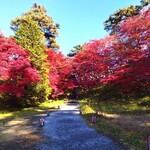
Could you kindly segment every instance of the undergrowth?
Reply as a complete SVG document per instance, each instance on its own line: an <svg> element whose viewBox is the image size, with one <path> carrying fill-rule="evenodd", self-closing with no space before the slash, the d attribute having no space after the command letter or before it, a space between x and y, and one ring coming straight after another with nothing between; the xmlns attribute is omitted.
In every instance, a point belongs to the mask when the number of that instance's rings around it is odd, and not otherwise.
<svg viewBox="0 0 150 150"><path fill-rule="evenodd" d="M92 101L89 99L85 99L80 101L80 105L82 110L82 114L85 118L88 124L93 127L97 129L99 132L109 136L123 145L128 149L131 150L146 150L148 145L147 144L147 138L149 135L149 127L147 122L147 128L138 128L138 123L140 120L136 119L136 117L140 117L141 121L142 123L142 120L144 124L144 121L145 117L149 118L150 116L148 102L149 104L150 98L148 97L144 97L146 98L142 98L137 101L133 100L129 102L120 102L120 100L117 104L117 101ZM97 121L96 125L91 123L91 118L93 114L97 111L101 113L97 116ZM140 105L142 104L147 104L145 105ZM111 113L113 115L110 117Z"/></svg>
<svg viewBox="0 0 150 150"><path fill-rule="evenodd" d="M44 110L57 109L59 105L60 106L65 102L62 100L57 100L55 101L49 101L42 103L39 105L35 107L24 108L16 111L12 111L4 110L0 111L0 120L1 122L11 120L15 118L27 116L33 116L31 115Z"/></svg>

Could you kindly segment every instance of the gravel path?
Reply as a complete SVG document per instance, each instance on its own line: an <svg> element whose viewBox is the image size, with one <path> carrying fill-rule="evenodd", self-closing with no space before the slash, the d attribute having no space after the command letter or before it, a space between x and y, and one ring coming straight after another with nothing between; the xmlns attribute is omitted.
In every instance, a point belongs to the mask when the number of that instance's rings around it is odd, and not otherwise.
<svg viewBox="0 0 150 150"><path fill-rule="evenodd" d="M123 148L116 143L112 141L112 140L105 136L98 134L94 129L87 126L83 119L79 114L78 104L69 103L71 104L64 105L59 111L51 113L49 117L46 117L46 121L45 125L41 131L42 131L47 140L45 143L41 143L37 145L36 146L36 150L123 150Z"/></svg>

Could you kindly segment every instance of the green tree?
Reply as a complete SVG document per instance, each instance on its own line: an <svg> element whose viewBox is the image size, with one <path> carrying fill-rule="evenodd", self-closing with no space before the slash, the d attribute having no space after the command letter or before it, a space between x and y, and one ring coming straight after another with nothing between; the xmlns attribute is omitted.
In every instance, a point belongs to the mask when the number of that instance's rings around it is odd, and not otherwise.
<svg viewBox="0 0 150 150"><path fill-rule="evenodd" d="M150 0L141 0L140 3L141 1L141 5L135 5L137 6L132 5L128 7L120 9L114 13L110 15L108 19L104 22L104 29L110 33L110 35L118 33L120 29L120 27L119 27L122 22L128 18L134 16L134 15L138 15L141 9L149 4L150 4Z"/></svg>
<svg viewBox="0 0 150 150"><path fill-rule="evenodd" d="M141 4L143 7L149 5L150 4L150 0L141 0L141 2L140 0Z"/></svg>
<svg viewBox="0 0 150 150"><path fill-rule="evenodd" d="M28 50L30 54L30 60L32 65L38 72L40 76L40 80L37 84L31 85L33 86L29 88L29 94L32 94L32 98L34 97L34 100L44 101L47 100L51 92L48 73L50 71L49 68L50 68L48 63L46 62L47 56L46 51L46 47L44 46L44 42L45 38L43 32L40 30L38 25L37 22L32 20L31 16L26 16L28 17L24 17L20 22L20 24L16 32L15 33L15 38L17 39L17 43L21 45L23 48ZM31 92L32 90L32 93Z"/></svg>
<svg viewBox="0 0 150 150"><path fill-rule="evenodd" d="M107 19L104 23L104 28L105 30L110 32L110 34L115 34L119 32L120 28L119 26L121 22L122 22L128 18L128 17L132 17L133 15L137 15L139 13L138 8L132 5L133 6L130 6L126 8L121 9L118 11L117 11L111 15L110 15L109 19Z"/></svg>
<svg viewBox="0 0 150 150"><path fill-rule="evenodd" d="M73 57L79 53L82 49L82 45L78 45L80 44L77 45L73 47L75 49L70 50L69 54L66 56L70 57Z"/></svg>
<svg viewBox="0 0 150 150"><path fill-rule="evenodd" d="M16 18L15 19L11 21L11 29L15 32L17 31L19 27L21 22L26 16L30 16L32 20L37 22L37 23L40 27L39 29L43 31L46 41L45 42L48 48L54 48L58 49L59 47L57 43L56 42L56 38L58 34L57 30L59 29L59 24L56 24L54 25L53 19L45 13L47 12L44 6L40 5L36 3L34 3L32 8L21 16Z"/></svg>

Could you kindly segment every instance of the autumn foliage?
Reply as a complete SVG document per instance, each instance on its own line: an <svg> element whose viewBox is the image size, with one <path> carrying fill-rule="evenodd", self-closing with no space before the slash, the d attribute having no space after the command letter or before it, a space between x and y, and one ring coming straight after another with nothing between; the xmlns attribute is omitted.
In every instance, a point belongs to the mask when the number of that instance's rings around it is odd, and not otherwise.
<svg viewBox="0 0 150 150"><path fill-rule="evenodd" d="M29 55L28 51L23 49L18 45L16 44L15 40L14 40L10 38L6 38L2 35L0 35L0 77L0 93L13 94L19 97L26 93L26 86L30 85L33 82L37 82L39 81L39 77L36 71L31 65L28 59Z"/></svg>
<svg viewBox="0 0 150 150"><path fill-rule="evenodd" d="M88 90L94 87L101 87L108 86L115 87L115 86L119 87L120 92L126 94L137 94L137 93L142 95L150 93L150 38L150 9L141 12L140 14L127 19L120 25L120 29L118 33L98 40L93 40L82 45L82 49L73 57L69 58L64 56L62 53L54 51L54 49L45 49L44 53L47 58L43 60L48 68L43 69L48 70L49 84L50 88L52 89L51 98L55 98L60 95L64 95L66 91L74 89ZM26 94L27 90L26 91L27 87L36 82L40 81L40 77L38 74L36 69L31 64L29 60L29 51L23 49L16 43L14 39L6 38L1 35L0 40L0 93L5 94L11 94L19 97ZM45 75L45 72L42 74Z"/></svg>
<svg viewBox="0 0 150 150"><path fill-rule="evenodd" d="M48 56L47 60L50 64L50 70L49 75L50 85L52 89L52 98L56 98L59 94L60 95L64 94L66 90L73 89L75 86L74 79L72 75L72 66L71 59L65 57L62 53L58 52L56 52L52 49L49 49L47 52Z"/></svg>
<svg viewBox="0 0 150 150"><path fill-rule="evenodd" d="M134 93L138 91L143 92L149 92L150 88L150 51L149 47L150 47L149 43L150 23L149 18L150 20L150 8L146 11L141 12L141 14L128 19L120 25L120 31L117 35L109 36L103 39L90 41L90 42L83 45L83 50L77 54L73 61L73 66L75 78L78 86L82 86L85 88L91 88L91 86L112 85L117 85L121 86L123 92Z"/></svg>

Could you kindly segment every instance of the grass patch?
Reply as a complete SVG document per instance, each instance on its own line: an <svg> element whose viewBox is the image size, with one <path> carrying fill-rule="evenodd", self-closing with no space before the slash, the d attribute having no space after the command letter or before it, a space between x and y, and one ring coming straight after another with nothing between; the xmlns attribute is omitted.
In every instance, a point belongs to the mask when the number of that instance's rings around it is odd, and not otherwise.
<svg viewBox="0 0 150 150"><path fill-rule="evenodd" d="M58 100L56 101L51 101L42 103L36 107L25 108L17 111L10 111L12 112L6 111L0 111L0 121L1 123L6 121L6 122L13 119L23 117L31 116L38 112L46 110L57 109L59 105L60 106L65 102L62 100Z"/></svg>
<svg viewBox="0 0 150 150"><path fill-rule="evenodd" d="M38 129L39 125L39 119L41 116L47 117L47 111L48 111L52 112L57 110L59 104L60 107L64 102L62 99L62 101L58 100L60 101L52 101L41 103L39 106L35 107L25 108L20 110L14 111L8 112L10 111L0 111L0 147L3 147L3 149L9 149L7 150L16 149L35 149L34 146L34 145L43 141L43 139L45 143L47 139L43 137ZM48 142L50 142L49 139Z"/></svg>
<svg viewBox="0 0 150 150"><path fill-rule="evenodd" d="M119 143L123 144L126 147L130 150L142 150L147 149L147 143L146 139L147 137L144 132L141 131L140 133L132 130L128 128L115 124L114 124L110 121L105 118L101 118L97 123L97 124L94 125L96 129L100 132L102 132L102 133L111 137L112 137L112 139L119 141Z"/></svg>
<svg viewBox="0 0 150 150"><path fill-rule="evenodd" d="M87 114L94 113L94 109L93 109L88 105L86 104L85 106L83 102L80 103L82 109L82 113L85 114Z"/></svg>
<svg viewBox="0 0 150 150"><path fill-rule="evenodd" d="M107 113L123 114L136 115L141 115L150 114L150 97L143 97L145 98L137 99L131 99L130 101L122 100L119 101L115 100L97 101L89 103L91 104L89 105L93 107L93 108L101 111Z"/></svg>
<svg viewBox="0 0 150 150"><path fill-rule="evenodd" d="M37 107L37 109L41 109L42 110L55 108L55 109L59 107L57 106L60 106L65 103L64 102L63 100L56 100L58 101L45 102L41 104Z"/></svg>
<svg viewBox="0 0 150 150"><path fill-rule="evenodd" d="M82 100L80 101L80 105L82 110L82 114L85 118L88 124L93 127L95 128L101 133L108 136L117 141L126 147L127 149L132 150L142 150L147 149L147 138L149 131L149 129L144 127L139 130L138 125L138 123L135 116L139 117L139 113L142 119L143 123L144 123L144 117L149 117L149 112L144 110L148 110L147 106L140 106L139 104L144 101L149 101L149 98L145 98L137 102L133 101L130 103L124 104L126 103L109 102L107 101L90 103L86 100ZM111 118L106 116L100 115L98 115L97 119L97 123L93 124L91 122L91 118L95 111L96 110L97 110L101 111L106 114L116 114L121 118ZM132 119L130 120L126 119L126 117L130 117ZM143 114L143 119L142 117Z"/></svg>

